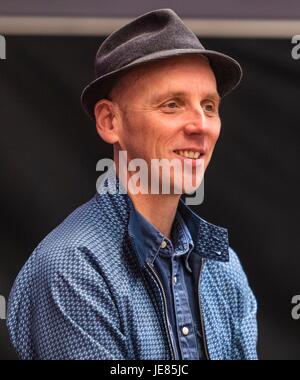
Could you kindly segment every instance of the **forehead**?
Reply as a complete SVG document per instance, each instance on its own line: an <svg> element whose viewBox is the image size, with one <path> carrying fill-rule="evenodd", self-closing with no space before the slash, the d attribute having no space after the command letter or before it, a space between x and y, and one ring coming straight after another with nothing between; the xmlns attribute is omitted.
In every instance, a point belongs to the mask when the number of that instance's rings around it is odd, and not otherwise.
<svg viewBox="0 0 300 380"><path fill-rule="evenodd" d="M133 68L129 71L123 74L112 90L112 94L118 99L126 104L130 103L149 102L151 103L159 101L163 96L170 93L195 94L206 93L213 94L218 97L215 77L207 58L203 56L194 54L186 56L180 56L148 62Z"/></svg>
<svg viewBox="0 0 300 380"><path fill-rule="evenodd" d="M173 57L171 58L149 63L138 68L135 73L136 75L134 83L136 91L140 91L149 94L154 91L158 95L166 91L171 92L184 93L195 90L198 91L202 89L207 90L211 92L216 91L216 82L214 74L210 66L207 58L202 56L182 56L180 57Z"/></svg>

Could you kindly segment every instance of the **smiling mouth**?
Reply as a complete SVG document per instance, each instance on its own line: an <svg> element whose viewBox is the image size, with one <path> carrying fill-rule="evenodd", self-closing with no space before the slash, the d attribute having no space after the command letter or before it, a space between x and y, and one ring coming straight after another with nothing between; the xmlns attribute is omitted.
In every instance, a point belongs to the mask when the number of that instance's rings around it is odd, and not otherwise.
<svg viewBox="0 0 300 380"><path fill-rule="evenodd" d="M203 158L204 154L204 153L197 151L180 150L176 150L172 152L176 153L175 154L180 156L184 158L194 159L195 160L201 158Z"/></svg>

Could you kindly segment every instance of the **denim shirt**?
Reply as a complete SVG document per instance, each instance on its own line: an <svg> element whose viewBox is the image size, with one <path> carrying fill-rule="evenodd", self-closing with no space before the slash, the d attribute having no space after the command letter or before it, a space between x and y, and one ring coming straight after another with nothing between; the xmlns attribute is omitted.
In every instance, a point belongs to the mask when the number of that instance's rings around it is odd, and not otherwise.
<svg viewBox="0 0 300 380"><path fill-rule="evenodd" d="M195 291L198 287L197 281L199 274L201 263L201 258L193 252L194 244L190 233L179 211L177 211L172 227L171 233L172 237L171 240L165 236L153 225L144 218L132 205L131 212L133 232L136 240L139 240L139 246L145 252L146 258L151 258L151 247L157 247L152 261L159 274L160 278L166 298L167 312L170 326L169 328L173 343L176 347L178 358L186 360L193 360L204 359L201 340L199 306L197 302L197 294ZM193 256L192 265L189 264L190 256Z"/></svg>

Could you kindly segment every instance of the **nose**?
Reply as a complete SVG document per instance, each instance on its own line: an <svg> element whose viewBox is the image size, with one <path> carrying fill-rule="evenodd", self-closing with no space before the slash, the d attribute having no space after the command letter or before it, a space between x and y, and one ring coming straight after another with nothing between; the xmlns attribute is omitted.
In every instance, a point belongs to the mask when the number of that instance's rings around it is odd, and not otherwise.
<svg viewBox="0 0 300 380"><path fill-rule="evenodd" d="M189 135L194 133L201 134L205 132L207 127L207 117L204 112L201 106L202 105L200 105L193 107L193 108L190 112L189 118L185 125L184 129L185 133Z"/></svg>

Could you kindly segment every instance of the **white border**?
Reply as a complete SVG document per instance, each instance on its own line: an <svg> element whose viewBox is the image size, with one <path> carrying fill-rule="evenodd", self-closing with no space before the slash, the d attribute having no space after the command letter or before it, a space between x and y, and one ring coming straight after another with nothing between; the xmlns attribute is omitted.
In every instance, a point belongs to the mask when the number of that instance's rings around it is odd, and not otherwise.
<svg viewBox="0 0 300 380"><path fill-rule="evenodd" d="M7 35L53 35L88 36L101 35L106 36L132 20L132 18L100 18L78 17L40 17L6 16L0 16L0 34ZM245 20L229 19L194 19L186 18L182 20L197 35L203 37L236 37L245 38L249 37L260 38L290 38L294 35L300 33L300 20L263 20L249 19Z"/></svg>

